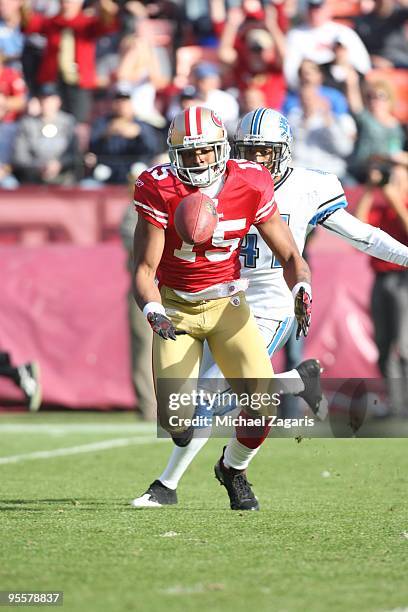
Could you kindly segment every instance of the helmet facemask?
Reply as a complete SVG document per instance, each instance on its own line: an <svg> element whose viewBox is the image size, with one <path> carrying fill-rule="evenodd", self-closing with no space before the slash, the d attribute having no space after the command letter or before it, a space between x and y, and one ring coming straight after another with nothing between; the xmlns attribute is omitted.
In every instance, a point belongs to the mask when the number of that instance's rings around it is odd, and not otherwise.
<svg viewBox="0 0 408 612"><path fill-rule="evenodd" d="M259 163L267 168L271 174L273 178L279 177L283 176L291 159L290 149L287 143L281 142L258 142L255 140L246 140L242 141L237 141L235 144L238 154L240 158L247 159ZM267 160L259 161L253 153L254 148L260 154L258 156L267 157Z"/></svg>
<svg viewBox="0 0 408 612"><path fill-rule="evenodd" d="M209 186L220 176L224 173L229 156L230 148L229 143L226 141L208 142L196 142L190 145L175 146L169 145L169 157L175 173L178 178L183 182L190 185L198 187L205 187ZM205 149L212 148L214 155L214 161L204 166L187 166L183 158L183 152L189 152L195 149Z"/></svg>

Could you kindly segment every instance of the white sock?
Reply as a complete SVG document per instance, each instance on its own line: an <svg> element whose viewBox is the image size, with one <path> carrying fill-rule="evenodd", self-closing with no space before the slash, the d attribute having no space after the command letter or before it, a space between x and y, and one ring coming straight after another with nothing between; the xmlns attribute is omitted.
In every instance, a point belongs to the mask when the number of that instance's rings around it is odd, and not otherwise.
<svg viewBox="0 0 408 612"><path fill-rule="evenodd" d="M227 446L224 455L224 464L227 468L231 467L235 469L242 470L246 469L250 462L260 449L260 446L254 449L246 447L235 438L231 438Z"/></svg>
<svg viewBox="0 0 408 612"><path fill-rule="evenodd" d="M172 454L165 469L159 478L160 482L167 487L174 490L176 489L180 480L191 463L194 458L207 442L210 436L211 429L202 429L198 432L204 437L193 437L187 446L183 447L174 446Z"/></svg>
<svg viewBox="0 0 408 612"><path fill-rule="evenodd" d="M284 372L278 374L274 373L274 378L279 380L279 388L278 392L281 394L296 394L302 392L305 388L304 384L301 378L297 369L292 369L292 370Z"/></svg>

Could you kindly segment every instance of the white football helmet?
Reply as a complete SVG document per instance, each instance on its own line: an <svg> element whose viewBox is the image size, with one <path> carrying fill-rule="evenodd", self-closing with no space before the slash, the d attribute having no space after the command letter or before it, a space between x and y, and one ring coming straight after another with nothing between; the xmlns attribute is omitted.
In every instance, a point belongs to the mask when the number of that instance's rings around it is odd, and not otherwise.
<svg viewBox="0 0 408 612"><path fill-rule="evenodd" d="M241 119L234 137L234 144L240 158L247 158L248 148L257 147L263 147L271 149L270 157L268 161L262 162L271 173L274 178L283 176L291 159L291 153L290 148L292 140L291 130L287 119L280 113L270 108L259 108L254 111L249 112Z"/></svg>
<svg viewBox="0 0 408 612"><path fill-rule="evenodd" d="M206 187L210 185L220 176L224 173L229 156L230 148L227 138L227 133L222 121L215 112L210 109L199 106L192 106L174 117L169 128L167 143L169 148L169 156L171 164L176 175L183 183L198 187ZM183 152L210 147L214 150L214 162L204 166L187 166L183 160Z"/></svg>

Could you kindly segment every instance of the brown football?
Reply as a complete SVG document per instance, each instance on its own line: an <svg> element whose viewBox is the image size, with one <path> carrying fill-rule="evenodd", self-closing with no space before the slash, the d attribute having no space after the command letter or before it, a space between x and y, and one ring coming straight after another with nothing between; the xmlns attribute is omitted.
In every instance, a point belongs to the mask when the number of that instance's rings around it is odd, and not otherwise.
<svg viewBox="0 0 408 612"><path fill-rule="evenodd" d="M198 191L187 196L181 200L176 210L174 220L175 227L178 234L183 241L189 244L195 244L199 245L208 241L212 236L218 221L218 217L213 200L208 196Z"/></svg>

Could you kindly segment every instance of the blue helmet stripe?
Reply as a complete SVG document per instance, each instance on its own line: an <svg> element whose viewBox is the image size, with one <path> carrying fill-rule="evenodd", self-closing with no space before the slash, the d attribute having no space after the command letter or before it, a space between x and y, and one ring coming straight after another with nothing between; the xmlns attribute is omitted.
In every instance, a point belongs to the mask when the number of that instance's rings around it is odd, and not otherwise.
<svg viewBox="0 0 408 612"><path fill-rule="evenodd" d="M260 129L262 121L262 119L267 110L266 108L260 108L262 109L258 109L255 121L254 129L252 133L256 135L260 135Z"/></svg>
<svg viewBox="0 0 408 612"><path fill-rule="evenodd" d="M251 130L251 134L256 135L258 134L258 130L260 115L263 113L261 112L265 109L257 109L254 116Z"/></svg>
<svg viewBox="0 0 408 612"><path fill-rule="evenodd" d="M252 134L257 134L259 118L261 111L262 110L258 109L255 114L254 119Z"/></svg>
<svg viewBox="0 0 408 612"><path fill-rule="evenodd" d="M260 109L257 109L254 113L252 117L251 125L250 130L250 135L252 135L255 133L254 130L254 125L258 114Z"/></svg>

